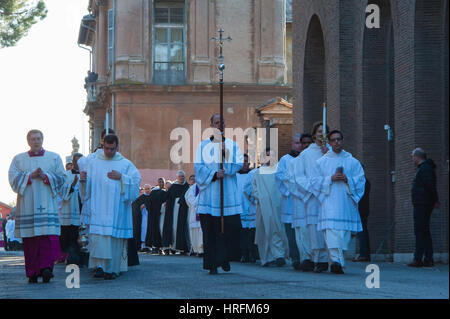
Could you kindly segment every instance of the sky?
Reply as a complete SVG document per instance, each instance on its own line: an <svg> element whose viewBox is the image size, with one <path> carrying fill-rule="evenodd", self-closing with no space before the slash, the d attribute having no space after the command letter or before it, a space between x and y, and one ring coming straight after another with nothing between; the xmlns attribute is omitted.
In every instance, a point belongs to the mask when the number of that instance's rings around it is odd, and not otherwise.
<svg viewBox="0 0 450 319"><path fill-rule="evenodd" d="M82 17L87 14L88 0L44 0L49 13L45 19L32 26L27 36L21 39L15 47L0 48L0 201L8 204L15 200L17 195L11 189L8 179L8 172L11 162L15 155L30 150L25 137L30 129L40 129L44 135L43 148L61 155L64 165L72 150L72 140L75 135L80 145L79 152L86 155L89 150L88 118L83 112L87 96L84 87L84 79L89 69L89 52L79 47L77 43L79 27Z"/></svg>

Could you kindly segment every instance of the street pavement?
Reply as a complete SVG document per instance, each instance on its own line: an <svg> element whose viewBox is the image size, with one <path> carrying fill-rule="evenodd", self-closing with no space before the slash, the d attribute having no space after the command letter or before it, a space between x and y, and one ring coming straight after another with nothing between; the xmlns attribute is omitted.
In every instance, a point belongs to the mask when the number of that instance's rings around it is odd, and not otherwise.
<svg viewBox="0 0 450 319"><path fill-rule="evenodd" d="M379 288L367 288L366 282L375 283L367 276L373 276L373 271L366 272L367 263L354 263L348 260L343 276L329 273L305 273L296 271L289 265L278 268L264 268L257 264L244 264L232 261L230 273L226 273L219 269L219 275L210 275L202 267L202 259L194 256L162 256L146 254L139 254L140 266L129 267L129 271L114 280L108 280L93 278L91 271L84 267L80 269L79 288L66 288L66 277L74 274L66 271L66 265L55 265L53 278L49 284L43 284L39 278L39 284L29 284L25 274L23 252L9 252L2 249L0 253L0 299L143 299L318 299L449 299L449 265L439 264L432 268L409 268L405 264L384 262L374 263L380 268Z"/></svg>

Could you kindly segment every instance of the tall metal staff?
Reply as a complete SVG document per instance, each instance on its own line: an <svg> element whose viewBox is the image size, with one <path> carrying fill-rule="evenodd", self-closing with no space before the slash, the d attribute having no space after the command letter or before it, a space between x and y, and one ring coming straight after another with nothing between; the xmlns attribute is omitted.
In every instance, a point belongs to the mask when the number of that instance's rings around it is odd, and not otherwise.
<svg viewBox="0 0 450 319"><path fill-rule="evenodd" d="M233 39L229 36L225 39L223 37L224 30L221 28L218 30L219 34L219 38L213 37L210 39L217 41L219 48L219 54L218 58L219 62L218 68L220 77L219 80L220 104L220 125L221 139L220 143L222 151L221 154L220 169L223 170L223 165L225 154L225 144L223 140L224 135L223 118L223 83L224 85L223 76L223 72L225 68L223 61L224 57L223 56L223 47L224 41L229 41ZM221 225L221 233L224 234L224 194L223 177L220 180L220 203Z"/></svg>

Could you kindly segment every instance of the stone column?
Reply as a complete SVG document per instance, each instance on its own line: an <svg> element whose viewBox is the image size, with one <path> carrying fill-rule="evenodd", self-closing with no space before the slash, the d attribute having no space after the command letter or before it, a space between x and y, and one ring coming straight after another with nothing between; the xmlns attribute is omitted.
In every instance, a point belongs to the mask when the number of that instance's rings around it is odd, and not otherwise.
<svg viewBox="0 0 450 319"><path fill-rule="evenodd" d="M214 3L208 0L194 0L190 2L190 15L189 19L190 25L189 35L191 58L191 70L190 79L195 83L209 83L211 80L211 47L214 43L210 39L212 34L214 34L214 30L211 30L211 25L209 22L210 18L210 14L209 14L211 7L214 7Z"/></svg>
<svg viewBox="0 0 450 319"><path fill-rule="evenodd" d="M258 69L259 77L258 82L261 84L282 84L286 83L285 41L285 34L286 30L284 0L261 0L259 6L259 14L260 28L259 32L260 36L260 55L258 61Z"/></svg>
<svg viewBox="0 0 450 319"><path fill-rule="evenodd" d="M124 79L132 81L145 82L146 66L144 55L143 27L144 23L143 13L145 8L143 0L129 0L125 1L116 1L115 33L115 58L116 62L115 79Z"/></svg>
<svg viewBox="0 0 450 319"><path fill-rule="evenodd" d="M104 3L101 3L98 8L97 31L96 41L95 46L95 66L94 70L99 74L98 80L102 82L106 81L108 69L107 60L107 43L108 39L107 24L107 8Z"/></svg>

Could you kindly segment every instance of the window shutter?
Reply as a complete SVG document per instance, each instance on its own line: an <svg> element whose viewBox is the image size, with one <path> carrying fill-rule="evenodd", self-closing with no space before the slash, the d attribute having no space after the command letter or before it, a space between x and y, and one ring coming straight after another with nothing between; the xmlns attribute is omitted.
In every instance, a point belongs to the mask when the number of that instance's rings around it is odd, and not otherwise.
<svg viewBox="0 0 450 319"><path fill-rule="evenodd" d="M112 65L114 51L113 53L114 45L114 13L112 9L109 9L108 12L108 22L107 20L108 26L108 66L111 67Z"/></svg>

